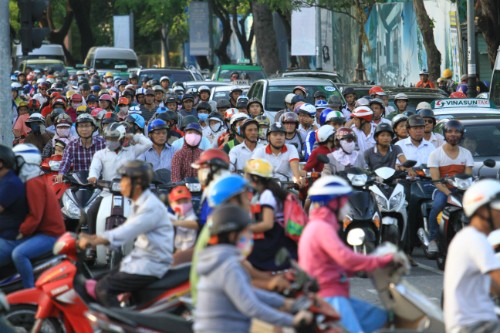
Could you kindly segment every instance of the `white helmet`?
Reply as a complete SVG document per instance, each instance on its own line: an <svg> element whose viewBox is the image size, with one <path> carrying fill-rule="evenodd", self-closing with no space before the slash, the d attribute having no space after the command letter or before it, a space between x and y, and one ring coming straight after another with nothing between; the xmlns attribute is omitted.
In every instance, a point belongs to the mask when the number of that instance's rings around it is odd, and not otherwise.
<svg viewBox="0 0 500 333"><path fill-rule="evenodd" d="M467 190L464 195L463 200L463 204L464 212L468 218L469 217L473 216L479 208L487 204L495 203L493 208L500 210L500 183L498 180L488 179L484 179L476 182L472 185Z"/></svg>
<svg viewBox="0 0 500 333"><path fill-rule="evenodd" d="M295 95L296 94L290 93L286 95L285 100L284 98L285 103L291 104L292 102L292 100Z"/></svg>
<svg viewBox="0 0 500 333"><path fill-rule="evenodd" d="M112 123L106 131L105 133L105 137L108 138L115 138L119 141L124 138L127 130L125 126L121 123Z"/></svg>
<svg viewBox="0 0 500 333"><path fill-rule="evenodd" d="M45 123L45 118L41 115L43 114L39 113L35 112L36 113L32 113L26 121L26 123L38 122Z"/></svg>
<svg viewBox="0 0 500 333"><path fill-rule="evenodd" d="M329 176L324 176L315 181L309 190L308 195L311 201L312 202L327 203L336 198L347 196L352 192L352 189L348 182L341 177L337 176L327 175Z"/></svg>
<svg viewBox="0 0 500 333"><path fill-rule="evenodd" d="M363 97L356 100L355 104L355 108L362 106L369 106L370 102L370 100L366 98Z"/></svg>
<svg viewBox="0 0 500 333"><path fill-rule="evenodd" d="M327 141L329 138L335 134L335 130L333 126L329 125L322 125L317 131L316 136L318 143L322 143Z"/></svg>
<svg viewBox="0 0 500 333"><path fill-rule="evenodd" d="M304 104L300 106L299 111L304 111L308 113L311 117L315 117L316 115L316 107L313 105L308 103L304 103Z"/></svg>
<svg viewBox="0 0 500 333"><path fill-rule="evenodd" d="M338 111L332 111L328 113L325 120L325 123L327 123L330 121L335 120L338 122L342 121L342 119L344 124L346 120L342 112Z"/></svg>
<svg viewBox="0 0 500 333"><path fill-rule="evenodd" d="M427 102L423 101L423 102L418 103L416 107L416 111L425 109L430 110L432 109L431 105Z"/></svg>
<svg viewBox="0 0 500 333"><path fill-rule="evenodd" d="M204 85L200 86L198 89L198 93L200 93L204 91L208 92L209 94L211 91L211 90L208 86Z"/></svg>
<svg viewBox="0 0 500 333"><path fill-rule="evenodd" d="M248 119L250 118L247 114L243 113L237 113L233 115L230 120L230 124L231 126L235 123L239 121L244 119ZM227 113L227 110L226 111Z"/></svg>
<svg viewBox="0 0 500 333"><path fill-rule="evenodd" d="M141 95L146 95L146 89L144 88L138 88L135 93L136 96Z"/></svg>
<svg viewBox="0 0 500 333"><path fill-rule="evenodd" d="M19 144L13 147L13 152L15 153L16 157L18 156L22 157L25 163L29 164L40 165L42 160L41 154L39 150L35 145L28 143L22 143L24 144Z"/></svg>
<svg viewBox="0 0 500 333"><path fill-rule="evenodd" d="M394 101L399 100L407 100L409 99L407 95L404 93L399 93L395 95L394 100Z"/></svg>

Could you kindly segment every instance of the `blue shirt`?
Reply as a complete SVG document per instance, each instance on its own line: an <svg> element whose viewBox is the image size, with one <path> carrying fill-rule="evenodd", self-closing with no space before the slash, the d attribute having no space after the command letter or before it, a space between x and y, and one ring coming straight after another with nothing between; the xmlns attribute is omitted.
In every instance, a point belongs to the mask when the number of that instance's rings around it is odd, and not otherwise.
<svg viewBox="0 0 500 333"><path fill-rule="evenodd" d="M20 179L11 169L4 177L0 178L0 206L2 206L4 210L0 215L0 238L9 239L15 239L19 231L19 226L24 220L29 209L27 204L25 186Z"/></svg>
<svg viewBox="0 0 500 333"><path fill-rule="evenodd" d="M151 163L154 171L161 169L166 169L171 170L171 162L174 155L175 151L170 145L166 144L160 155L157 152L153 147L149 149L138 157L138 159L142 160L148 163Z"/></svg>

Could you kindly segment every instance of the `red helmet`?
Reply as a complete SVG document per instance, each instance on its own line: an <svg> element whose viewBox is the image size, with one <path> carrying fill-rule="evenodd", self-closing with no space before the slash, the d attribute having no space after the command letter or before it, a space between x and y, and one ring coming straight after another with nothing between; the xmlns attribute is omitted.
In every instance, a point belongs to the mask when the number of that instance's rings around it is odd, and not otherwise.
<svg viewBox="0 0 500 333"><path fill-rule="evenodd" d="M129 105L129 100L125 97L120 97L118 100L118 105Z"/></svg>
<svg viewBox="0 0 500 333"><path fill-rule="evenodd" d="M466 94L460 91L456 91L456 92L451 93L449 97L452 98L467 98Z"/></svg>
<svg viewBox="0 0 500 333"><path fill-rule="evenodd" d="M174 188L173 188L169 194L168 198L170 203L183 199L191 200L192 196L189 190L186 186L178 186Z"/></svg>
<svg viewBox="0 0 500 333"><path fill-rule="evenodd" d="M354 132L351 128L343 127L340 128L336 130L335 136L336 140L351 139L356 140L356 136Z"/></svg>
<svg viewBox="0 0 500 333"><path fill-rule="evenodd" d="M356 118L363 119L369 122L372 121L373 117L373 112L369 107L365 106L360 106L356 108L355 108L353 112L351 114L351 118Z"/></svg>
<svg viewBox="0 0 500 333"><path fill-rule="evenodd" d="M76 93L71 96L71 98L72 102L81 103L83 99L82 95L81 95L77 93Z"/></svg>
<svg viewBox="0 0 500 333"><path fill-rule="evenodd" d="M54 99L58 97L61 97L61 94L59 92L55 91L56 92L52 92L50 95L50 99Z"/></svg>
<svg viewBox="0 0 500 333"><path fill-rule="evenodd" d="M29 100L28 104L28 108L31 110L39 110L41 105L40 106L40 102L36 99L33 98Z"/></svg>
<svg viewBox="0 0 500 333"><path fill-rule="evenodd" d="M108 94L103 94L99 97L99 101L109 101L111 104L113 101L112 97Z"/></svg>
<svg viewBox="0 0 500 333"><path fill-rule="evenodd" d="M379 86L373 86L369 91L369 95L375 95L380 92L384 92L384 90Z"/></svg>
<svg viewBox="0 0 500 333"><path fill-rule="evenodd" d="M52 101L52 106L56 105L57 104L62 104L65 109L66 107L66 102L64 98L59 96L59 97L54 98Z"/></svg>
<svg viewBox="0 0 500 333"><path fill-rule="evenodd" d="M194 169L199 169L202 165L217 166L220 168L229 169L229 164L230 162L229 157L224 151L217 149L209 149L204 151L196 162L191 165Z"/></svg>

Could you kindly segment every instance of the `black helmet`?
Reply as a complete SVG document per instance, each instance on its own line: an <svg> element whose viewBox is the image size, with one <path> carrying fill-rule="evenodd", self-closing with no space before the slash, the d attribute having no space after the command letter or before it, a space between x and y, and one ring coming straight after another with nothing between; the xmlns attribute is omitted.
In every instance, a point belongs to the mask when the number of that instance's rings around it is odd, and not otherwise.
<svg viewBox="0 0 500 333"><path fill-rule="evenodd" d="M129 79L138 79L138 76L136 72L130 72L129 75Z"/></svg>
<svg viewBox="0 0 500 333"><path fill-rule="evenodd" d="M259 104L262 110L264 109L263 106L262 102L257 98L253 97L255 98L250 98L247 102L247 106L246 104L247 109L249 108L251 104L255 103Z"/></svg>
<svg viewBox="0 0 500 333"><path fill-rule="evenodd" d="M3 163L3 167L9 169L14 169L15 165L15 162L16 158L14 153L11 148L8 147L0 144L0 159Z"/></svg>
<svg viewBox="0 0 500 333"><path fill-rule="evenodd" d="M342 94L344 97L349 94L354 94L354 95L356 94L354 89L350 87L346 88L342 91Z"/></svg>
<svg viewBox="0 0 500 333"><path fill-rule="evenodd" d="M247 126L251 124L255 124L259 129L259 122L256 120L252 118L251 118L244 120L244 121L240 126L240 132L243 137L245 137L244 134Z"/></svg>
<svg viewBox="0 0 500 333"><path fill-rule="evenodd" d="M252 222L250 216L247 211L237 205L233 204L225 204L216 208L211 215L210 222L210 236L225 234L231 232L238 232L244 229Z"/></svg>
<svg viewBox="0 0 500 333"><path fill-rule="evenodd" d="M387 123L381 122L383 123L378 124L375 131L374 136L376 139L380 133L384 132L388 132L392 135L390 136L394 136L394 132L391 125Z"/></svg>
<svg viewBox="0 0 500 333"><path fill-rule="evenodd" d="M163 113L159 114L157 118L160 119L164 120L165 122L174 121L175 124L177 124L178 120L178 116L176 112L170 110Z"/></svg>
<svg viewBox="0 0 500 333"><path fill-rule="evenodd" d="M315 92L313 96L313 98L317 98L321 97L326 98L326 94L322 91L319 90Z"/></svg>
<svg viewBox="0 0 500 333"><path fill-rule="evenodd" d="M167 96L169 97L167 98L165 103L167 104L170 103L177 103L177 100L175 96L169 95L171 96Z"/></svg>
<svg viewBox="0 0 500 333"><path fill-rule="evenodd" d="M286 132L284 126L280 123L273 123L269 128L267 133L268 137L272 132L280 132L285 134Z"/></svg>
<svg viewBox="0 0 500 333"><path fill-rule="evenodd" d="M463 137L465 130L463 125L459 120L455 119L450 119L444 124L443 129L443 135L445 138L446 140L446 132L452 129L454 129L458 130L461 134L462 138Z"/></svg>
<svg viewBox="0 0 500 333"><path fill-rule="evenodd" d="M231 106L230 102L228 101L230 100L225 99L221 99L217 101L217 106L215 107L220 108L230 108Z"/></svg>
<svg viewBox="0 0 500 333"><path fill-rule="evenodd" d="M219 112L215 111L212 111L209 115L208 120L218 120L222 123L224 120L222 116Z"/></svg>
<svg viewBox="0 0 500 333"><path fill-rule="evenodd" d="M118 173L123 177L124 176L131 178L135 182L139 182L139 183L143 189L148 188L153 178L153 172L151 164L140 160L133 160L128 162L122 166L118 169Z"/></svg>
<svg viewBox="0 0 500 333"><path fill-rule="evenodd" d="M434 125L436 124L436 120L435 115L433 111L429 109L420 109L417 114L423 118L432 118L433 120Z"/></svg>
<svg viewBox="0 0 500 333"><path fill-rule="evenodd" d="M184 131L184 128L189 124L194 123L198 123L198 121L199 121L197 117L192 115L188 115L188 116L182 118L182 122L180 130L183 131Z"/></svg>
<svg viewBox="0 0 500 333"><path fill-rule="evenodd" d="M210 104L207 102L201 102L197 105L196 110L204 109L208 111L210 114L211 110L212 112Z"/></svg>
<svg viewBox="0 0 500 333"><path fill-rule="evenodd" d="M407 128L416 127L425 126L425 122L422 116L418 115L411 115L408 119L407 124Z"/></svg>

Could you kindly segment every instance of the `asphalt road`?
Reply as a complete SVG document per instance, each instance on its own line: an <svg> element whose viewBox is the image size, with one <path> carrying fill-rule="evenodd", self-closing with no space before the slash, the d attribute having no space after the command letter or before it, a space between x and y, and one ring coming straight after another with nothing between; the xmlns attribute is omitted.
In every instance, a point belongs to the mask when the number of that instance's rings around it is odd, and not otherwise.
<svg viewBox="0 0 500 333"><path fill-rule="evenodd" d="M431 301L440 306L440 301L443 285L443 272L438 269L434 260L428 260L424 255L422 249L415 249L413 252L413 257L418 264L418 267L412 267L410 273L406 278L409 282L419 290ZM354 297L365 300L373 304L380 304L378 296L369 278L359 278L355 277L351 279L351 296Z"/></svg>

